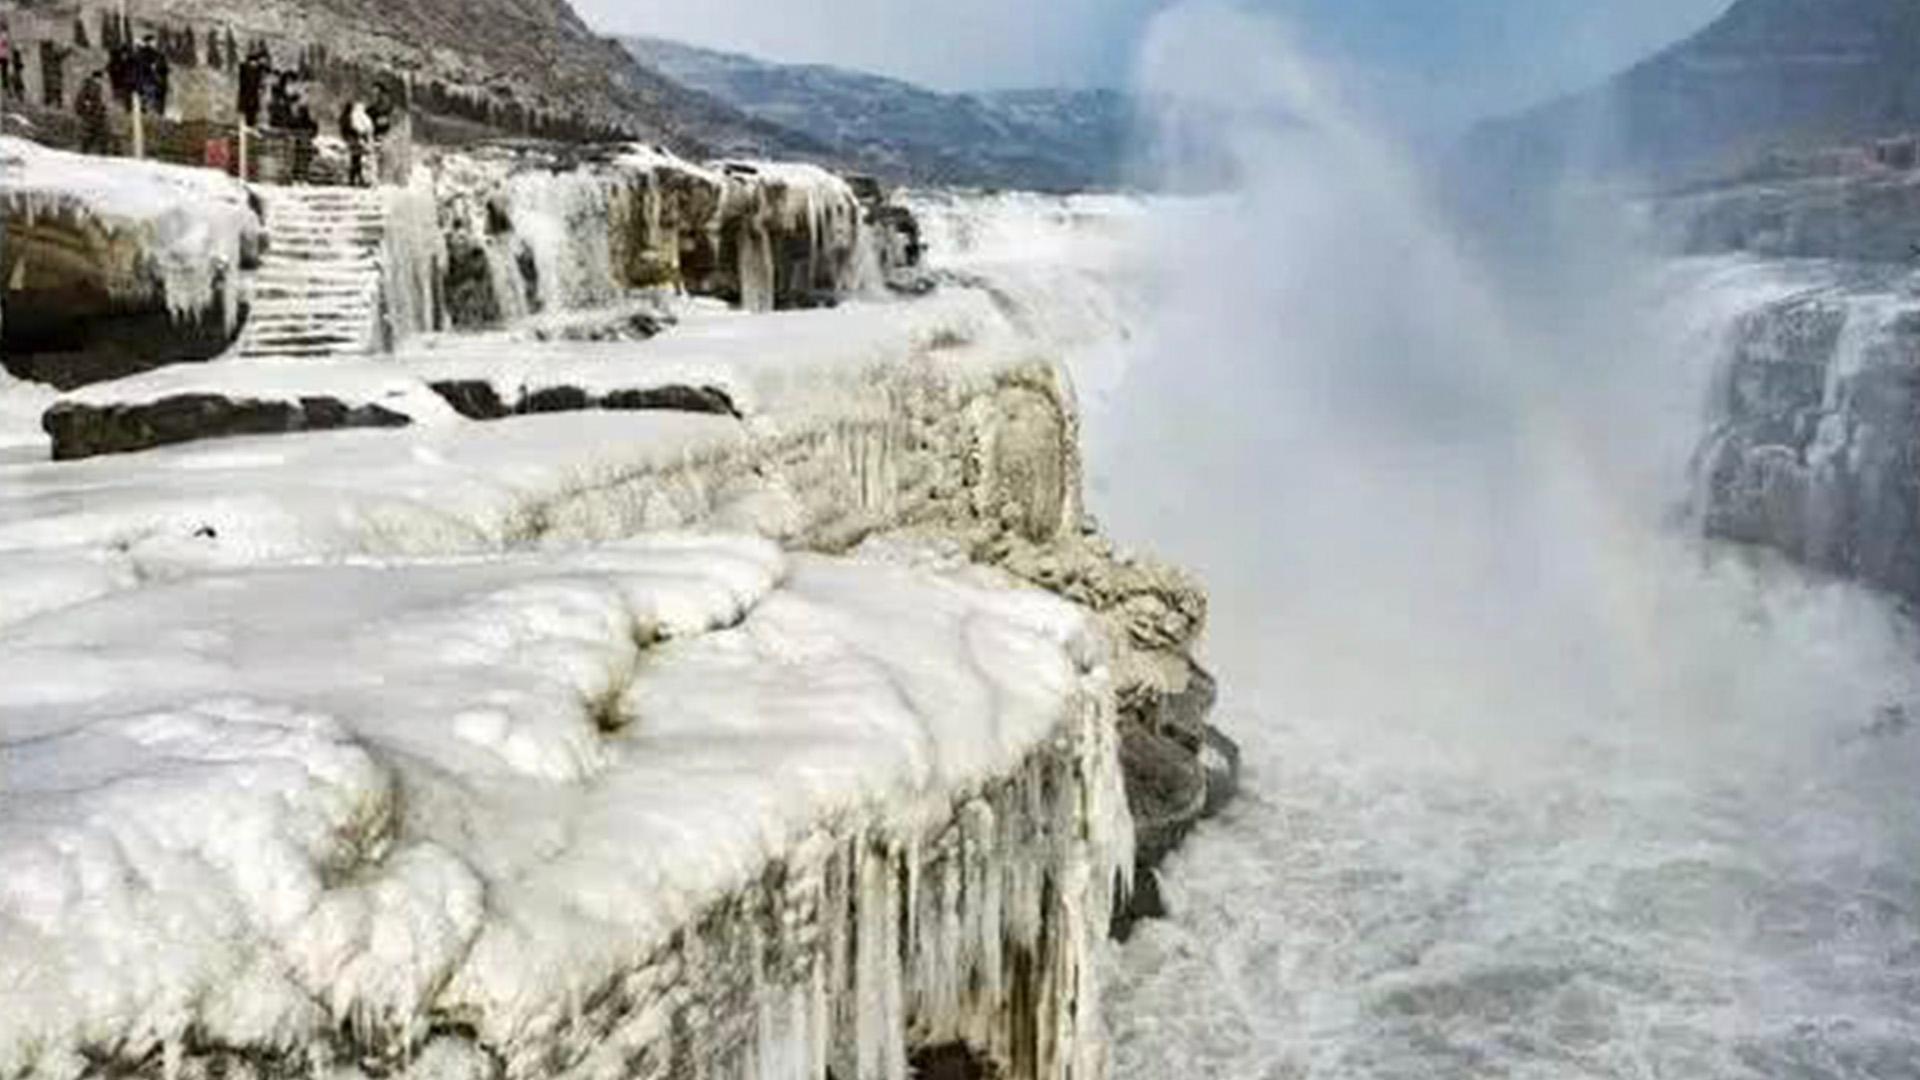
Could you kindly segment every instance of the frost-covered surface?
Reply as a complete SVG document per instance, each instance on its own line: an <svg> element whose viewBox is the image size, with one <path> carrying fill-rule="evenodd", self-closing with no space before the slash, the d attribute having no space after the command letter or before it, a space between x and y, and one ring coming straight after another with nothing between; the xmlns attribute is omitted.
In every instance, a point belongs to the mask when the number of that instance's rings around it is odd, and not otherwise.
<svg viewBox="0 0 1920 1080"><path fill-rule="evenodd" d="M744 222L739 228L741 304L750 311L769 311L779 305L783 292L793 291L792 282L804 282L806 291L821 289L827 294L877 289L882 285L876 255L863 226L861 206L845 179L811 164L758 161L730 161L715 164L729 182L721 213L722 220L738 215Z"/></svg>
<svg viewBox="0 0 1920 1080"><path fill-rule="evenodd" d="M1105 405L1125 379L1131 339L1146 325L1152 302L1148 242L1177 215L1178 203L1114 195L1055 196L1017 192L988 195L946 191L914 191L903 199L919 223L928 266L951 279L976 283L995 292L1029 335L1057 352L1071 371L1093 424L1109 411Z"/></svg>
<svg viewBox="0 0 1920 1080"><path fill-rule="evenodd" d="M909 1020L928 1038L975 1036L1032 1076L1091 1076L1099 1063L1091 956L1130 844L1097 641L1071 607L979 576L784 556L763 542L663 537L577 553L452 562L378 562L207 576L31 622L0 635L5 667L0 864L0 1072L77 1076L89 1061L278 1060L287 1075L334 1062L404 1061L431 1040L478 1045L515 1075L661 1075L692 1054L716 1075L901 1077ZM1005 1024L999 1010L1035 1007L1036 1033Z"/></svg>
<svg viewBox="0 0 1920 1080"><path fill-rule="evenodd" d="M73 218L102 231L111 243L130 243L134 248L113 264L107 286L118 295L143 299L156 284L168 308L178 317L197 316L222 301L228 318L238 318L236 298L242 243L260 224L248 206L244 186L222 174L208 170L65 153L18 138L0 137L0 206L29 223L44 218Z"/></svg>
<svg viewBox="0 0 1920 1080"><path fill-rule="evenodd" d="M1205 601L1177 576L1131 565L1083 531L1074 398L1029 324L985 289L953 286L930 298L756 317L688 303L674 332L641 344L536 341L549 327L419 339L389 362L222 362L158 371L71 397L106 406L203 393L282 400L321 396L396 409L411 427L225 439L72 463L0 461L0 664L35 673L0 690L0 862L47 868L1 883L0 1072L65 1077L94 1063L156 1077L250 1070L265 1080L332 1072L480 1077L905 1077L905 1049L962 1041L995 1057L1011 1079L1099 1076L1103 1065L1093 955L1134 848L1119 751L1125 692L1161 679L1141 657L1192 643ZM470 421L430 386L478 380L503 398L558 385L599 392L685 384L722 390L738 414L584 412ZM665 539L691 530L764 539ZM1080 608L1014 586L1036 582Z"/></svg>
<svg viewBox="0 0 1920 1080"><path fill-rule="evenodd" d="M452 321L466 328L510 324L529 315L606 306L642 288L665 286L726 299L749 310L821 306L880 286L878 246L865 225L863 207L847 181L816 166L765 162L694 164L658 147L635 144L591 160L562 160L538 153L492 151L479 155L447 154L432 169L454 272Z"/></svg>
<svg viewBox="0 0 1920 1080"><path fill-rule="evenodd" d="M59 396L57 391L43 385L17 379L0 369L0 463L46 458L46 439L40 428L40 418Z"/></svg>
<svg viewBox="0 0 1920 1080"><path fill-rule="evenodd" d="M1078 480L1063 391L1046 365L1034 363L985 299L957 292L936 301L757 317L713 311L646 345L545 344L516 339L429 339L407 361L388 364L218 364L166 370L84 394L81 400L138 401L203 390L296 398L309 392L365 399L413 416L410 429L223 440L69 464L16 464L0 470L0 622L143 580L166 580L211 566L368 554L486 552L564 540L604 540L657 528L708 525L745 529L809 547L842 548L872 532L916 521L1014 523L1045 536L1078 521ZM467 421L431 390L422 373L493 379L509 400L526 384L629 388L665 384L717 385L735 397L742 416L594 412L482 422Z"/></svg>
<svg viewBox="0 0 1920 1080"><path fill-rule="evenodd" d="M675 331L638 347L632 342L534 343L517 334L430 337L417 341L392 358L307 363L229 360L214 364L165 368L74 392L61 400L87 406L143 403L183 394L208 394L240 400L295 400L307 396L327 396L351 404L380 404L427 424L452 419L452 410L427 387L449 381L483 381L509 402L527 391L571 386L599 394L674 385L713 386L728 392L742 413L795 419L808 412L847 407L848 391L943 346L936 367L945 378L1008 362L1011 329L983 292L955 290L919 302L852 304L829 314L789 312L749 315L690 304ZM992 343L992 349L967 349L974 343Z"/></svg>

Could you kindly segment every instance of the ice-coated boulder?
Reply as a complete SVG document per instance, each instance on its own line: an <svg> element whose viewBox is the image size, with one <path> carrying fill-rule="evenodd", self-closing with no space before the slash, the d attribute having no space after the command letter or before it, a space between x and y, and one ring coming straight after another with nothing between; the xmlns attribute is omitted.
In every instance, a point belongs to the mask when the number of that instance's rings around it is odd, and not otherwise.
<svg viewBox="0 0 1920 1080"><path fill-rule="evenodd" d="M172 362L204 360L222 353L236 337L245 314L240 276L260 250L260 222L242 186L213 171L69 155L14 138L0 138L0 211L5 217L5 243L0 254L0 285L4 286L4 323L0 325L0 358L14 375L67 387L114 378Z"/></svg>
<svg viewBox="0 0 1920 1080"><path fill-rule="evenodd" d="M1715 425L1698 459L1699 488L1706 529L1716 536L1772 547L1800 561L1892 590L1907 598L1920 598L1920 303L1899 288L1886 288L1869 278L1812 289L1753 310L1735 322L1715 391Z"/></svg>

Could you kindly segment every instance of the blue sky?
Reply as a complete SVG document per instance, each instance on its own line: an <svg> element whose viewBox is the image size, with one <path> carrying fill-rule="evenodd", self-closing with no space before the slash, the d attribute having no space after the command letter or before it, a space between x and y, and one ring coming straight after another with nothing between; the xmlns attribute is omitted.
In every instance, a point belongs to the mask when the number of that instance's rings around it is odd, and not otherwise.
<svg viewBox="0 0 1920 1080"><path fill-rule="evenodd" d="M1134 45L1146 21L1168 0L574 0L584 17L603 30L652 33L789 61L832 63L895 75L947 90L1044 85L1120 85L1125 83ZM1282 12L1317 50L1349 70L1380 107L1412 122L1451 126L1581 87L1712 21L1732 0L1242 0L1249 6Z"/></svg>

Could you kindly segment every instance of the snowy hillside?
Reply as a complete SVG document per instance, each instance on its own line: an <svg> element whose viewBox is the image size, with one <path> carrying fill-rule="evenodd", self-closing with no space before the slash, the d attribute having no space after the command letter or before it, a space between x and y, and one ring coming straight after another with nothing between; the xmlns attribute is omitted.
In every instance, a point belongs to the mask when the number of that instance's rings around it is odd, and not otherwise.
<svg viewBox="0 0 1920 1080"><path fill-rule="evenodd" d="M1127 143L1133 121L1131 102L1121 93L1104 90L1044 90L963 94L940 93L900 81L834 67L778 64L661 39L635 37L622 42L641 64L771 124L805 135L868 168L914 182L1039 190L1074 190L1118 187L1123 181Z"/></svg>

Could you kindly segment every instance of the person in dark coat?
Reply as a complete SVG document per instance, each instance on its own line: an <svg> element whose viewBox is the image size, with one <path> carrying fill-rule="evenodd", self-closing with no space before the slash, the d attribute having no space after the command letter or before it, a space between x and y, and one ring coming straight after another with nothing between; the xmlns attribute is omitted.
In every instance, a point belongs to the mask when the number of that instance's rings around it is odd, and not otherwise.
<svg viewBox="0 0 1920 1080"><path fill-rule="evenodd" d="M384 140L392 130L397 109L391 92L385 83L381 83L376 88L374 100L368 109L373 126L375 140Z"/></svg>
<svg viewBox="0 0 1920 1080"><path fill-rule="evenodd" d="M149 32L135 52L136 90L151 113L156 116L164 115L170 87L170 62L158 46L154 34Z"/></svg>
<svg viewBox="0 0 1920 1080"><path fill-rule="evenodd" d="M65 107L65 63L72 53L71 49L43 39L40 43L40 53L43 103L47 108L60 109Z"/></svg>
<svg viewBox="0 0 1920 1080"><path fill-rule="evenodd" d="M138 78L137 65L134 47L123 38L115 43L110 49L107 76L113 99L122 109L130 109Z"/></svg>
<svg viewBox="0 0 1920 1080"><path fill-rule="evenodd" d="M82 130L80 153L106 155L112 152L108 121L108 97L104 71L95 71L86 77L76 97L75 110L81 120Z"/></svg>
<svg viewBox="0 0 1920 1080"><path fill-rule="evenodd" d="M276 75L272 86L268 108L269 125L277 130L291 130L295 117L295 96L294 88L295 74L289 70Z"/></svg>
<svg viewBox="0 0 1920 1080"><path fill-rule="evenodd" d="M311 182L312 166L316 155L315 140L319 132L319 126L308 103L303 99L296 104L291 126L294 135L293 158L293 179L296 184L307 184Z"/></svg>
<svg viewBox="0 0 1920 1080"><path fill-rule="evenodd" d="M263 93L266 87L266 81L271 73L271 58L265 43L256 43L239 70L239 112L243 123L250 127L258 127Z"/></svg>

